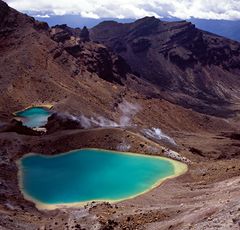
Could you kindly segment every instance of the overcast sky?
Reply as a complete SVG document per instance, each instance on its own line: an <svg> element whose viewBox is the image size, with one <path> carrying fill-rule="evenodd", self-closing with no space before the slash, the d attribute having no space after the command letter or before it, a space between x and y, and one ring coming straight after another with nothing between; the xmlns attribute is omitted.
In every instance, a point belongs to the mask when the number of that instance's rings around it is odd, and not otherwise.
<svg viewBox="0 0 240 230"><path fill-rule="evenodd" d="M84 17L99 18L140 18L145 16L166 17L170 16L188 20L191 17L207 19L218 19L235 20L240 19L240 0L57 0L53 1L49 0L5 0L10 6L20 11L36 11L36 13L46 17L52 14L58 15L71 14L78 14Z"/></svg>

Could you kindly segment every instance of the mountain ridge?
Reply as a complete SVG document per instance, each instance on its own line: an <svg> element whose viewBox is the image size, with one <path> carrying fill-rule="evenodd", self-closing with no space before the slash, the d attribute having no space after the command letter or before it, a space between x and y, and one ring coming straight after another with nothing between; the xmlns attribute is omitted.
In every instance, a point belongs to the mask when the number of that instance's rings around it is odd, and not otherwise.
<svg viewBox="0 0 240 230"><path fill-rule="evenodd" d="M101 23L90 30L91 38L95 41L101 42L125 59L135 73L145 79L160 87L161 90L167 91L170 95L174 96L174 91L184 95L176 95L176 100L164 97L174 103L177 103L186 107L193 107L199 112L203 111L211 114L211 107L215 105L215 109L225 104L230 104L239 97L238 87L240 84L240 80L238 76L240 73L240 67L239 63L240 59L240 43L198 29L191 23L186 21L172 22L165 22L152 17L147 17L128 24L114 23L110 22ZM194 96L197 101L191 100ZM212 106L207 106L209 102ZM222 105L218 106L219 102ZM219 114L221 109L219 108Z"/></svg>
<svg viewBox="0 0 240 230"><path fill-rule="evenodd" d="M50 26L54 26L58 24L67 24L71 27L74 28L86 26L90 28L95 26L103 21L110 21L108 20L117 21L120 23L128 23L133 22L137 19L133 19L129 18L127 19L107 18L102 18L98 19L82 17L78 15L65 15L61 16L57 15L52 15L50 11L42 15L47 15L50 17L41 17L41 11L37 16L36 12L26 11L25 13L34 17L38 20L47 22ZM220 20L208 19L190 18L185 20L192 23L196 25L196 27L202 30L210 32L236 41L240 41L240 37L238 32L240 28L240 20ZM166 21L179 21L184 20L179 18L171 17L169 18L161 18L161 20Z"/></svg>

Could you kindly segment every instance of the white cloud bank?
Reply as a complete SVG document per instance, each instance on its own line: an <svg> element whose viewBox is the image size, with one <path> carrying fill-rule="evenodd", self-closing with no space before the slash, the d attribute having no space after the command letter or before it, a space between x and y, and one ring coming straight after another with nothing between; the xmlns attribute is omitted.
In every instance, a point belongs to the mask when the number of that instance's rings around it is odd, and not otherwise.
<svg viewBox="0 0 240 230"><path fill-rule="evenodd" d="M73 14L79 14L84 17L99 18L104 18L108 17L113 18L140 18L146 16L154 16L159 18L164 17L175 17L183 19L188 19L192 17L208 19L218 19L235 20L240 19L240 0L147 0L149 1L143 0L57 0L53 1L45 0L5 0L9 5L14 8L21 11L51 12L56 15Z"/></svg>

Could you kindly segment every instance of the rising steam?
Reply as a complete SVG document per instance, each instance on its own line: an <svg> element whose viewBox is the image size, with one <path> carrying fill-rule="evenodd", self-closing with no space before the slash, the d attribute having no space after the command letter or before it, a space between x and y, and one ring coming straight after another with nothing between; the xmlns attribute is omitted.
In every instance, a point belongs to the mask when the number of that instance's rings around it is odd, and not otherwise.
<svg viewBox="0 0 240 230"><path fill-rule="evenodd" d="M131 125L131 121L134 116L138 113L141 107L137 104L130 103L125 100L118 106L120 111L121 111L121 115L119 121L119 126L126 127L124 126L129 126Z"/></svg>
<svg viewBox="0 0 240 230"><path fill-rule="evenodd" d="M123 102L118 105L119 110L120 114L119 122L118 123L112 120L106 118L102 116L90 117L86 117L85 115L81 115L79 118L75 117L75 119L78 119L82 126L84 128L103 127L124 127L131 126L131 121L132 119L140 109L140 106L137 104L130 103L125 100Z"/></svg>
<svg viewBox="0 0 240 230"><path fill-rule="evenodd" d="M101 116L95 117L97 118L91 117L89 118L83 115L81 115L78 120L79 120L80 124L81 122L82 127L88 129L86 128L101 127L118 127L119 125L115 122L111 120Z"/></svg>
<svg viewBox="0 0 240 230"><path fill-rule="evenodd" d="M164 134L160 128L152 128L150 129L143 129L142 131L144 134L145 135L151 138L164 141L168 142L174 145L177 145L173 138L169 137L168 135Z"/></svg>

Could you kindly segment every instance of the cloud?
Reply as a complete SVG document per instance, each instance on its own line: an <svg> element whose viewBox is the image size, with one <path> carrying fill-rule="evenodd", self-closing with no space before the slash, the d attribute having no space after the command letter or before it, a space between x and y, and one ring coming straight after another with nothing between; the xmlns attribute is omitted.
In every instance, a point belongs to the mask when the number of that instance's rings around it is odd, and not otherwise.
<svg viewBox="0 0 240 230"><path fill-rule="evenodd" d="M169 12L169 14L175 17L182 18L189 18L191 17L209 19L220 19L233 20L240 19L240 1L238 0L223 0L219 1L213 0L184 0L180 1L176 1L174 11Z"/></svg>
<svg viewBox="0 0 240 230"><path fill-rule="evenodd" d="M47 14L43 15L34 15L34 17L43 18L49 18L51 17Z"/></svg>
<svg viewBox="0 0 240 230"><path fill-rule="evenodd" d="M164 17L175 17L183 19L188 19L192 17L208 19L218 19L235 20L240 19L240 0L223 0L219 1L213 0L150 0L100 0L59 0L55 1L43 0L5 0L12 7L18 10L26 12L26 11L45 12L51 12L55 15L76 14L86 17L97 18L140 18L146 16L154 16L159 18Z"/></svg>

